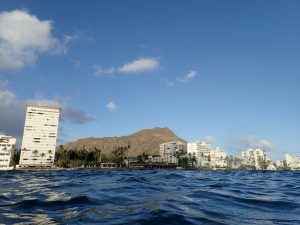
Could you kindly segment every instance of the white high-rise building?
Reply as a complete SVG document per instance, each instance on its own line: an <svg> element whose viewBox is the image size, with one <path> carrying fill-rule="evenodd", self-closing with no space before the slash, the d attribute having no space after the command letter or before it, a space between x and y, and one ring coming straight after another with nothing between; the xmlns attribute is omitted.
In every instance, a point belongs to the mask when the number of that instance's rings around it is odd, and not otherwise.
<svg viewBox="0 0 300 225"><path fill-rule="evenodd" d="M256 168L257 169L262 169L261 167L261 163L265 162L267 160L266 153L267 152L262 149L259 148L254 150L252 149L248 149L245 151L241 152L241 155L242 165L247 166L252 166Z"/></svg>
<svg viewBox="0 0 300 225"><path fill-rule="evenodd" d="M52 166L54 162L55 153L57 136L59 119L60 108L42 106L38 106L29 105L27 108L25 123L22 145L21 149L20 162L20 167Z"/></svg>
<svg viewBox="0 0 300 225"><path fill-rule="evenodd" d="M197 153L197 143L187 143L187 152L188 156L191 155L191 156L195 155L196 157Z"/></svg>
<svg viewBox="0 0 300 225"><path fill-rule="evenodd" d="M178 141L172 141L174 142L170 142L162 143L160 146L160 158L162 162L171 163L177 164L178 162L177 154L182 155L186 154L186 146L184 142Z"/></svg>
<svg viewBox="0 0 300 225"><path fill-rule="evenodd" d="M10 136L0 135L0 170L13 169L13 167L11 167L13 159L15 146L16 142L16 139Z"/></svg>
<svg viewBox="0 0 300 225"><path fill-rule="evenodd" d="M199 141L195 144L197 144L197 162L199 166L206 166L204 167L210 166L210 158L211 144L205 141Z"/></svg>

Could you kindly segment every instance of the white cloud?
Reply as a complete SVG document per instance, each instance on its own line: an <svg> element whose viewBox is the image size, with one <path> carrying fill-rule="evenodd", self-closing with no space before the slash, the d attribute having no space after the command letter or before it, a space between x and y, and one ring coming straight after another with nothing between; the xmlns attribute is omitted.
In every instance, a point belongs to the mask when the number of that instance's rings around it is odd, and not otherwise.
<svg viewBox="0 0 300 225"><path fill-rule="evenodd" d="M107 110L111 112L115 111L118 107L114 102L110 101L106 106Z"/></svg>
<svg viewBox="0 0 300 225"><path fill-rule="evenodd" d="M203 138L204 140L211 144L215 142L215 138L212 136L205 136L207 137Z"/></svg>
<svg viewBox="0 0 300 225"><path fill-rule="evenodd" d="M141 58L139 59L138 59L123 65L123 66L118 69L119 72L124 73L136 73L140 72L151 71L156 70L159 66L159 62L157 59L151 58Z"/></svg>
<svg viewBox="0 0 300 225"><path fill-rule="evenodd" d="M15 10L8 12L6 11L0 12L0 70L16 70L24 68L24 67L33 66L37 60L40 54L50 53L55 54L66 54L67 52L66 44L74 38L71 36L65 36L64 40L61 42L53 36L52 32L53 26L52 21L48 20L40 20L34 15L29 14L27 11L21 10Z"/></svg>
<svg viewBox="0 0 300 225"><path fill-rule="evenodd" d="M95 65L93 66L94 70L94 75L96 76L100 76L104 75L108 76L113 74L115 71L116 70L112 67L108 69L102 69L100 66L96 65Z"/></svg>
<svg viewBox="0 0 300 225"><path fill-rule="evenodd" d="M112 67L105 69L98 65L94 65L93 67L95 76L110 76L117 72L122 73L128 74L129 73L134 73L147 72L155 70L159 67L159 62L157 59L151 58L141 58L128 63L127 63L122 66L118 68L116 67Z"/></svg>
<svg viewBox="0 0 300 225"><path fill-rule="evenodd" d="M241 137L240 140L243 144L245 146L248 148L261 148L265 150L270 150L272 147L272 143L265 139L261 139L253 135L246 135L248 136Z"/></svg>
<svg viewBox="0 0 300 225"><path fill-rule="evenodd" d="M45 105L49 106L62 107L61 116L61 120L68 120L74 123L78 123L82 124L91 121L98 119L93 116L88 115L84 112L80 110L75 109L66 102L58 99L43 99L43 93L37 93L36 96L37 99L28 100L26 101L17 99L15 94L9 89L7 81L0 80L0 132L9 134L17 137L21 137L22 135L24 123L26 105L29 104Z"/></svg>
<svg viewBox="0 0 300 225"><path fill-rule="evenodd" d="M179 82L187 82L193 79L197 75L197 71L195 70L191 70L190 72L183 77L178 77L177 80Z"/></svg>

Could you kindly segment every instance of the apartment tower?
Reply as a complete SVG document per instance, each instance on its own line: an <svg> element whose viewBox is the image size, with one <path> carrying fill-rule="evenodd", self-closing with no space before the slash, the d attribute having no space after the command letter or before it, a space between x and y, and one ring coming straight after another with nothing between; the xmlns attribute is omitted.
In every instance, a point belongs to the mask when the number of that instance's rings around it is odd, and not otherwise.
<svg viewBox="0 0 300 225"><path fill-rule="evenodd" d="M16 141L16 138L10 137L12 136L0 135L0 170L12 169L12 164L14 153Z"/></svg>
<svg viewBox="0 0 300 225"><path fill-rule="evenodd" d="M56 145L58 129L59 120L60 108L53 107L41 106L28 105L27 107L24 130L21 151L19 167L48 167L53 166L55 154Z"/></svg>

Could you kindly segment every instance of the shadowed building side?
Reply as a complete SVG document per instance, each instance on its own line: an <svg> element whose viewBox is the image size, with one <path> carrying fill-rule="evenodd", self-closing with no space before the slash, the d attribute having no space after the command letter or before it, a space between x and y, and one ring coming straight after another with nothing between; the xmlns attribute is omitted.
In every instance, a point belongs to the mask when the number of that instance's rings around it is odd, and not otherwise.
<svg viewBox="0 0 300 225"><path fill-rule="evenodd" d="M10 136L0 135L0 170L4 170L13 169L12 163L13 159L15 146L16 142L16 138L14 138Z"/></svg>

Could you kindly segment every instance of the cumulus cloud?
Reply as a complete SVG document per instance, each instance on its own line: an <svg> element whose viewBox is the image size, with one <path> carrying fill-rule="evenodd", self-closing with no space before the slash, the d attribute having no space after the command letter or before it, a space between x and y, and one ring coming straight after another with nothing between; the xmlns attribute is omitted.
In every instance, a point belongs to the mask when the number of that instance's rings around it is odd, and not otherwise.
<svg viewBox="0 0 300 225"><path fill-rule="evenodd" d="M104 76L102 75L106 76L104 75L108 76L112 75L115 71L116 70L112 67L107 69L103 69L101 66L95 65L93 66L94 70L94 75L97 76Z"/></svg>
<svg viewBox="0 0 300 225"><path fill-rule="evenodd" d="M21 10L14 10L9 12L8 11L0 12L0 70L15 70L34 65L40 55L45 53L58 54L66 54L67 50L66 45L75 37L69 36L65 36L63 41L60 41L52 35L53 23L49 20L41 20L34 15L29 14L27 11Z"/></svg>
<svg viewBox="0 0 300 225"><path fill-rule="evenodd" d="M39 99L34 99L25 101L17 99L15 94L9 89L7 81L0 80L0 132L5 133L18 137L22 137L25 115L26 105L30 104L39 105L44 105L57 107L61 107L61 120L68 120L74 123L78 123L82 124L91 121L98 119L93 116L87 115L82 111L74 108L67 103L59 100L43 99L43 94L37 93L36 97Z"/></svg>
<svg viewBox="0 0 300 225"><path fill-rule="evenodd" d="M159 62L157 59L151 58L141 58L125 64L117 70L122 73L134 73L151 71L156 70L159 66Z"/></svg>
<svg viewBox="0 0 300 225"><path fill-rule="evenodd" d="M272 148L272 144L268 140L259 138L253 135L246 135L248 136L241 137L240 140L245 147L250 148L261 148L265 150L270 150Z"/></svg>
<svg viewBox="0 0 300 225"><path fill-rule="evenodd" d="M191 70L190 72L183 77L178 77L177 80L179 82L187 82L193 79L197 75L197 71L195 70Z"/></svg>
<svg viewBox="0 0 300 225"><path fill-rule="evenodd" d="M110 101L107 105L106 103L106 107L109 112L111 112L115 111L118 107L117 106L114 102Z"/></svg>
<svg viewBox="0 0 300 225"><path fill-rule="evenodd" d="M24 111L25 113L25 103L21 102L18 102L16 99L15 94L8 89L8 83L9 82L0 80L0 131L1 133L5 133L16 136L21 136L23 131L24 122L25 116Z"/></svg>

